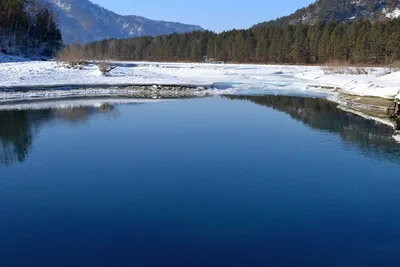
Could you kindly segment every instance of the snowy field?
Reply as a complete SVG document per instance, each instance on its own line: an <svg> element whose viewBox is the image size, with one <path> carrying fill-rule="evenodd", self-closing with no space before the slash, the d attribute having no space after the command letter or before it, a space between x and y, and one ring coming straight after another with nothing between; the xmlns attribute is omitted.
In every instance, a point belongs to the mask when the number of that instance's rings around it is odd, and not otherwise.
<svg viewBox="0 0 400 267"><path fill-rule="evenodd" d="M161 63L137 62L117 62L118 67L106 76L102 76L95 65L86 66L83 70L66 68L54 62L34 61L23 61L15 62L18 58L5 57L0 55L0 101L12 97L22 97L21 93L12 93L7 89L55 86L111 86L140 84L185 85L195 85L201 87L212 87L211 93L219 94L223 93L238 94L260 94L264 93L302 95L309 95L319 97L329 97L333 98L340 93L345 93L354 95L380 97L390 99L400 96L400 71L388 74L388 70L381 68L366 68L368 74L357 75L353 74L327 74L326 68L314 66L249 65L229 64ZM67 96L68 92L64 90L60 94ZM34 97L40 97L40 93L35 92ZM90 95L97 92L93 90ZM80 94L85 94L84 89ZM52 95L57 94L53 90ZM47 92L43 92L44 97Z"/></svg>

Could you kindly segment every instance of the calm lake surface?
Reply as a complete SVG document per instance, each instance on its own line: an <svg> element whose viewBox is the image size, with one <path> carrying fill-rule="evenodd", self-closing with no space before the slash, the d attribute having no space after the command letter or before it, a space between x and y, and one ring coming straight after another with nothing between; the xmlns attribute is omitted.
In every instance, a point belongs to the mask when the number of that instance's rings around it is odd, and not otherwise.
<svg viewBox="0 0 400 267"><path fill-rule="evenodd" d="M335 104L319 99L282 96L237 96L194 99L155 103L39 110L0 111L0 266L10 267L29 266L254 266L344 267L400 266L400 146L392 138L393 130L386 126L337 109Z"/></svg>

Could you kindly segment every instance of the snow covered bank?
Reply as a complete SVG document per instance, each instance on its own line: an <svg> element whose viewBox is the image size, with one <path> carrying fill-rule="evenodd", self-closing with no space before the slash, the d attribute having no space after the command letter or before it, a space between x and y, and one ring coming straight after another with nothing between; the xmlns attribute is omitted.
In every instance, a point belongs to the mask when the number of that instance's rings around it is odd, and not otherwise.
<svg viewBox="0 0 400 267"><path fill-rule="evenodd" d="M387 75L385 70L381 68L369 68L368 74L361 75L339 74L327 75L321 67L313 66L248 65L220 64L168 63L128 62L118 62L118 67L107 76L102 76L95 65L90 65L81 70L62 67L55 62L45 62L36 61L32 62L13 62L0 64L0 99L10 98L10 88L31 87L66 86L79 85L83 86L96 85L119 86L133 84L151 85L155 84L172 85L190 85L202 87L210 86L216 89L211 93L248 94L260 94L264 93L306 95L320 97L332 96L342 93L364 96L380 97L390 99L400 96L400 73L398 72ZM91 91L86 88L82 91L82 95L87 94L95 95L99 91ZM68 94L63 90L59 92L51 91L51 94ZM36 91L34 97L40 97ZM18 97L23 97L22 92ZM17 97L14 91L13 97Z"/></svg>
<svg viewBox="0 0 400 267"><path fill-rule="evenodd" d="M400 82L398 78L400 76L400 72L388 74L389 69L381 68L366 68L367 74L335 74L327 75L325 70L321 67L315 67L317 69L300 72L294 76L310 81L312 81L317 84L321 84L327 86L332 86L338 89L339 93L345 93L353 95L378 97L390 99L394 99L396 96L400 96Z"/></svg>

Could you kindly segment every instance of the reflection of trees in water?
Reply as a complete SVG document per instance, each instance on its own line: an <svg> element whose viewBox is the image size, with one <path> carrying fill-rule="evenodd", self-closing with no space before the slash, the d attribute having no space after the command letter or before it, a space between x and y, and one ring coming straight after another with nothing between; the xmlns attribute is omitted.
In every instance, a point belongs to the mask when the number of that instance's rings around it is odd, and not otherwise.
<svg viewBox="0 0 400 267"><path fill-rule="evenodd" d="M16 111L14 112L0 112L0 146L1 150L0 157L0 163L9 164L16 161L21 162L25 160L32 143L32 127L28 126L27 113L23 111Z"/></svg>
<svg viewBox="0 0 400 267"><path fill-rule="evenodd" d="M85 122L89 119L91 115L100 114L114 117L118 115L117 109L111 105L105 104L98 107L90 107L70 108L66 108L54 109L52 112L53 117L69 122L73 124Z"/></svg>
<svg viewBox="0 0 400 267"><path fill-rule="evenodd" d="M364 152L371 154L378 154L392 161L400 162L400 144L396 143L392 136L394 131L391 127L379 123L372 120L368 120L358 115L343 111L337 108L337 104L321 99L284 96L227 96L227 98L237 100L246 100L261 105L289 114L294 119L300 121L309 126L316 129L339 134L344 141L354 144Z"/></svg>
<svg viewBox="0 0 400 267"><path fill-rule="evenodd" d="M30 150L32 146L34 135L38 128L45 123L56 120L66 121L74 124L80 122L88 120L90 116L97 114L105 114L115 116L119 113L112 105L103 105L99 107L87 107L67 108L57 109L35 110L24 110L0 111L0 165L2 164L9 165L16 162L24 162L28 156Z"/></svg>

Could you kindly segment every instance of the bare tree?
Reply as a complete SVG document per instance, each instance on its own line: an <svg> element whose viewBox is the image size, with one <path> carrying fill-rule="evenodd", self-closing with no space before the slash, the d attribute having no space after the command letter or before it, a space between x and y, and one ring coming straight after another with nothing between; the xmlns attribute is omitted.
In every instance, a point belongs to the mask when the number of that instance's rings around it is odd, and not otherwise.
<svg viewBox="0 0 400 267"><path fill-rule="evenodd" d="M102 74L102 75L106 75L116 68L118 66L115 66L103 61L99 62L98 61L97 65L99 69Z"/></svg>
<svg viewBox="0 0 400 267"><path fill-rule="evenodd" d="M82 68L90 63L86 60L83 52L79 45L72 45L67 47L66 47L59 52L56 58L56 59L60 64L69 68L75 68L84 69Z"/></svg>

